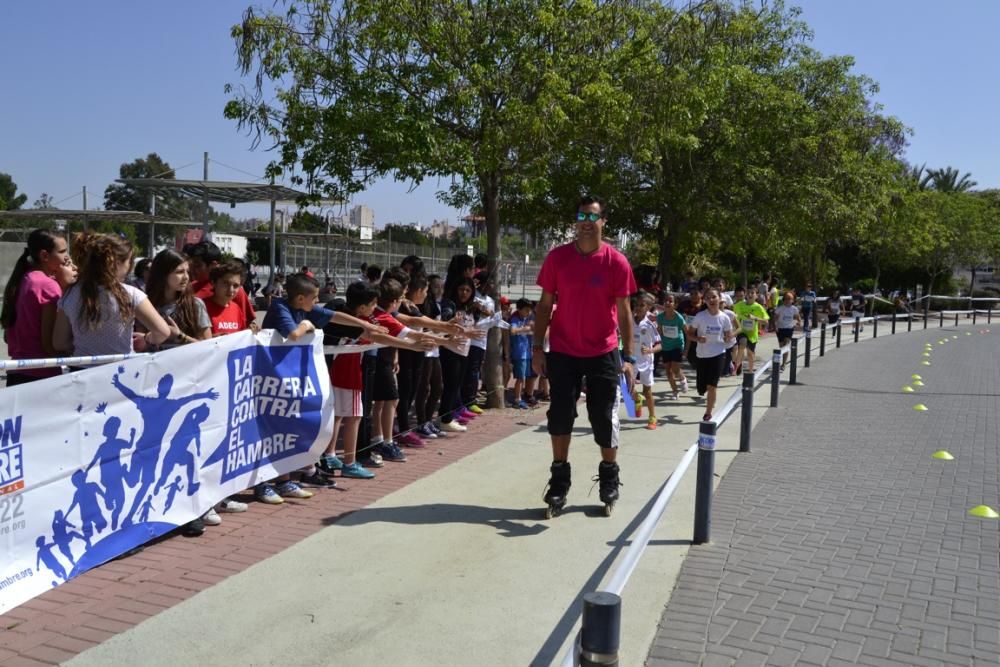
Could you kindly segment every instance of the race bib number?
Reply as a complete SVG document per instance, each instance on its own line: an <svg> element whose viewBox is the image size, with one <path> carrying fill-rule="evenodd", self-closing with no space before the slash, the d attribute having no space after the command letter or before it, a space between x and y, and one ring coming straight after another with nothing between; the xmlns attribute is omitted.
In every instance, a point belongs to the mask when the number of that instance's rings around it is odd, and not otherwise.
<svg viewBox="0 0 1000 667"><path fill-rule="evenodd" d="M810 303L810 304L815 301L816 297L812 296L804 296L803 298L803 302L806 303Z"/></svg>
<svg viewBox="0 0 1000 667"><path fill-rule="evenodd" d="M705 329L705 334L707 338L718 340L722 340L722 327L718 325L708 325Z"/></svg>
<svg viewBox="0 0 1000 667"><path fill-rule="evenodd" d="M663 337L670 339L677 339L679 336L678 327L674 326L663 326Z"/></svg>
<svg viewBox="0 0 1000 667"><path fill-rule="evenodd" d="M742 328L748 330L752 330L755 325L755 321L751 319L746 319L742 321Z"/></svg>

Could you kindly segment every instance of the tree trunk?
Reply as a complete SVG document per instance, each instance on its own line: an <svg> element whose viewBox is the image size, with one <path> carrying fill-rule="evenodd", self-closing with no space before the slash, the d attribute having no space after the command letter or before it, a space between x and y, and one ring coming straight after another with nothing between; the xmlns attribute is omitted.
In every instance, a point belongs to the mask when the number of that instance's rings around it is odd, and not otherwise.
<svg viewBox="0 0 1000 667"><path fill-rule="evenodd" d="M746 252L744 252L741 258L741 267L742 287L745 291L748 287L748 260Z"/></svg>
<svg viewBox="0 0 1000 667"><path fill-rule="evenodd" d="M818 267L819 259L815 252L811 253L810 264L810 281L813 287L813 291L819 287L818 280Z"/></svg>
<svg viewBox="0 0 1000 667"><path fill-rule="evenodd" d="M496 309L500 311L499 294L495 286L499 283L497 269L500 262L499 174L493 173L480 177L480 186L484 211L487 240L488 270L493 279L494 288L489 291L494 300ZM483 365L483 387L487 392L487 408L505 408L501 351L502 336L500 327L493 327L488 333L486 354Z"/></svg>
<svg viewBox="0 0 1000 667"><path fill-rule="evenodd" d="M670 270L673 263L673 256L680 228L680 221L665 214L661 214L657 228L658 236L659 255L657 267L662 277L667 276L671 276ZM674 283L675 292L679 289L681 283Z"/></svg>

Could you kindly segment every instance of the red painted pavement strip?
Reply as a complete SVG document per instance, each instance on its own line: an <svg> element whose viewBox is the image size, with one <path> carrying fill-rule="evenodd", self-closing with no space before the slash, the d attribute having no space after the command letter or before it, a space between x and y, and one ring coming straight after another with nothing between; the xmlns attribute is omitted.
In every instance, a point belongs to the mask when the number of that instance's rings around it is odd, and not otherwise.
<svg viewBox="0 0 1000 667"><path fill-rule="evenodd" d="M530 412L510 410L486 413L470 424L467 434L451 434L443 440L429 441L427 449L404 449L410 461L403 464L387 462L373 480L347 480L337 477L337 489L322 490L312 499L270 506L251 501L248 513L223 515L223 525L209 528L201 538L170 537L147 546L143 552L123 560L106 563L0 616L0 664L4 667L57 664L129 628L319 531L324 527L429 474L525 428L537 425L544 419L544 405Z"/></svg>

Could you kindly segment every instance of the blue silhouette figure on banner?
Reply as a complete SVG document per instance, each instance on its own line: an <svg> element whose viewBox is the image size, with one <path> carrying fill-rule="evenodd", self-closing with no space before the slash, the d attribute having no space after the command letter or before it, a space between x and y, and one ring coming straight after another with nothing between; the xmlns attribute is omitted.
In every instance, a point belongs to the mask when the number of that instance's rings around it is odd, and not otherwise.
<svg viewBox="0 0 1000 667"><path fill-rule="evenodd" d="M162 465L160 478L154 489L154 494L158 494L160 490L166 482L176 466L181 466L187 468L188 486L187 496L193 495L201 485L195 478L197 464L194 456L188 447L193 439L197 455L201 456L201 433L200 426L208 417L210 412L207 404L203 403L195 407L186 414L181 425L172 438Z"/></svg>
<svg viewBox="0 0 1000 667"><path fill-rule="evenodd" d="M65 558L74 566L75 563L70 546L74 538L84 540L83 535L67 529L76 528L76 526L67 520L62 510L56 510L53 517L52 525L53 541Z"/></svg>
<svg viewBox="0 0 1000 667"><path fill-rule="evenodd" d="M57 558L52 552L52 547L57 545L47 543L44 536L39 536L36 540L36 545L38 549L36 560L36 569L40 571L42 563L57 576L64 581L67 579L67 573ZM53 582L54 587L57 582Z"/></svg>
<svg viewBox="0 0 1000 667"><path fill-rule="evenodd" d="M97 497L104 495L98 484L86 481L86 471L78 470L71 475L71 481L76 489L70 506L66 511L66 515L70 514L76 506L80 506L81 530L88 549L92 547L91 538L95 531L102 533L108 524L103 515Z"/></svg>
<svg viewBox="0 0 1000 667"><path fill-rule="evenodd" d="M152 495L149 495L146 500L141 506L141 510L138 519L140 523L145 523L149 520L149 516L150 512L154 509L152 502Z"/></svg>
<svg viewBox="0 0 1000 667"><path fill-rule="evenodd" d="M174 481L166 486L167 494L164 507L164 513L168 512L172 506L175 498L176 493L177 493L183 489L183 485L181 482L181 478L179 475L175 477Z"/></svg>
<svg viewBox="0 0 1000 667"><path fill-rule="evenodd" d="M215 400L220 396L214 389L176 398L168 398L173 385L173 377L168 372L158 381L157 396L149 397L140 395L122 383L119 377L124 371L124 367L119 367L112 380L112 385L139 410L143 421L142 432L136 444L132 459L132 468L129 475L137 478L138 487L133 502L122 524L131 526L133 517L147 491L154 483L164 435L173 417L186 405L191 402L204 399Z"/></svg>
<svg viewBox="0 0 1000 667"><path fill-rule="evenodd" d="M124 509L125 499L125 485L134 486L137 480L128 479L129 474L122 460L122 453L135 445L136 430L131 428L129 441L117 437L122 423L120 418L113 416L106 420L103 430L105 440L99 446L93 460L86 468L87 473L94 465L99 465L100 481L104 488L103 493L106 509L112 510L111 521L111 530L117 530L119 517Z"/></svg>

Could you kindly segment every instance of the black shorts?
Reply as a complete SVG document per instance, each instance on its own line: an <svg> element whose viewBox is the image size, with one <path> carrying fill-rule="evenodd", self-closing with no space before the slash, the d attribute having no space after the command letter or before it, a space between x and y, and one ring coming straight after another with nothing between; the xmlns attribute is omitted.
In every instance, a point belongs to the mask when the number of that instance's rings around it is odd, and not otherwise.
<svg viewBox="0 0 1000 667"><path fill-rule="evenodd" d="M777 330L777 336L779 341L779 345L783 345L785 341L790 340L793 336L794 332L794 328L782 328Z"/></svg>
<svg viewBox="0 0 1000 667"><path fill-rule="evenodd" d="M839 320L839 314L834 314L830 313L827 317L828 321L828 324L836 324Z"/></svg>
<svg viewBox="0 0 1000 667"><path fill-rule="evenodd" d="M547 373L550 384L550 404L547 413L549 434L555 436L571 435L577 412L576 406L585 378L587 390L586 400L588 416L596 443L603 448L618 448L619 421L618 415L621 362L617 350L595 357L576 357L556 352L549 352L546 356Z"/></svg>
<svg viewBox="0 0 1000 667"><path fill-rule="evenodd" d="M389 401L398 400L399 396L396 376L391 362L384 360L381 356L376 360L375 367L373 389L373 401Z"/></svg>
<svg viewBox="0 0 1000 667"><path fill-rule="evenodd" d="M723 371L726 356L724 353L717 356L697 359L697 390L699 394L704 394L709 386L717 386Z"/></svg>
<svg viewBox="0 0 1000 667"><path fill-rule="evenodd" d="M738 334L737 338L738 344L747 348L751 351L755 352L758 341L752 341L744 334Z"/></svg>
<svg viewBox="0 0 1000 667"><path fill-rule="evenodd" d="M679 348L667 350L662 350L662 357L665 362L672 363L683 363L683 349Z"/></svg>

